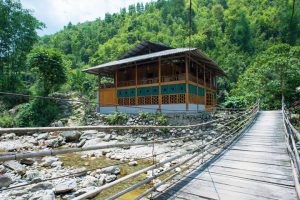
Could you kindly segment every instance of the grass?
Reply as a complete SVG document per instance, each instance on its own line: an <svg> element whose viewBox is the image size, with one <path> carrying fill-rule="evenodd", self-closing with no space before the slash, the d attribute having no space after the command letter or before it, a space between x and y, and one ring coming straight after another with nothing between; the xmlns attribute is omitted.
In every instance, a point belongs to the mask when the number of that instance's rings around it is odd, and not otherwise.
<svg viewBox="0 0 300 200"><path fill-rule="evenodd" d="M60 160L63 161L65 167L74 167L78 168L83 166L88 169L99 168L120 163L120 161L113 160L103 157L93 159L87 158L81 158L81 153L70 153L61 158ZM123 190L136 183L145 179L147 174L142 174L138 176L118 184L102 192L97 196L93 199L99 200L106 199L116 193ZM118 178L122 177L149 166L152 164L152 160L139 160L137 166L130 166L126 164L119 165L121 170L120 174ZM142 192L151 187L150 183L140 187L130 192L117 199L124 200L133 199L141 194Z"/></svg>

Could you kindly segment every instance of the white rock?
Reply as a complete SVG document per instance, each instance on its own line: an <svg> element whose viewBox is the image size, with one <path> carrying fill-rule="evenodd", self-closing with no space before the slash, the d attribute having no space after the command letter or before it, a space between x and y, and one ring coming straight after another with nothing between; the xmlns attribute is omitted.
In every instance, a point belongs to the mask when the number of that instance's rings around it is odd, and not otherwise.
<svg viewBox="0 0 300 200"><path fill-rule="evenodd" d="M49 133L42 133L37 136L37 140L47 140L49 136Z"/></svg>
<svg viewBox="0 0 300 200"><path fill-rule="evenodd" d="M65 181L56 185L55 186L54 190L55 194L62 194L73 191L77 186L76 180L75 179L71 179L66 181Z"/></svg>
<svg viewBox="0 0 300 200"><path fill-rule="evenodd" d="M51 190L40 190L42 191L38 191L33 194L29 200L55 200L55 195L53 191Z"/></svg>
<svg viewBox="0 0 300 200"><path fill-rule="evenodd" d="M132 161L128 163L130 166L137 166L138 164L138 162L136 161Z"/></svg>
<svg viewBox="0 0 300 200"><path fill-rule="evenodd" d="M83 181L82 180L81 186L84 188L92 186L100 186L104 183L101 183L99 179L92 176L86 176Z"/></svg>
<svg viewBox="0 0 300 200"><path fill-rule="evenodd" d="M115 175L109 175L105 177L105 182L108 183L109 183L117 179L117 176Z"/></svg>
<svg viewBox="0 0 300 200"><path fill-rule="evenodd" d="M112 139L112 135L111 134L107 134L103 139L105 141L110 141Z"/></svg>
<svg viewBox="0 0 300 200"><path fill-rule="evenodd" d="M49 190L53 189L53 187L52 183L48 182L40 182L42 183L38 183L34 185L33 185L28 189L30 192L34 192L42 190Z"/></svg>
<svg viewBox="0 0 300 200"><path fill-rule="evenodd" d="M58 161L58 158L56 157L44 157L42 160L42 164L41 165L45 167L50 167L54 162Z"/></svg>
<svg viewBox="0 0 300 200"><path fill-rule="evenodd" d="M26 172L26 168L18 162L14 160L10 160L10 161L3 162L5 163L3 165L8 168L12 170L21 175L25 174Z"/></svg>
<svg viewBox="0 0 300 200"><path fill-rule="evenodd" d="M120 173L120 168L116 166L109 166L111 167L107 167L100 170L102 171L99 172L106 174L115 174L116 175Z"/></svg>

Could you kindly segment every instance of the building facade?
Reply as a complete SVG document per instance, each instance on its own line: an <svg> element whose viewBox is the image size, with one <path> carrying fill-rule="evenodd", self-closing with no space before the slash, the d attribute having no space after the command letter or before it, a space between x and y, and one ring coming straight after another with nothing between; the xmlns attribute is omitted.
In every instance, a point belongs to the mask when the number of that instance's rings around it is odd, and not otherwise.
<svg viewBox="0 0 300 200"><path fill-rule="evenodd" d="M216 80L218 76L223 76L224 72L218 67L216 63L199 50L194 48L174 48L167 46L146 41L142 41L141 43L121 57L119 60L103 64L84 70L86 72L99 76L99 81L101 77L109 77L112 83L103 84L99 82L98 98L99 102L97 110L101 113L112 113L116 111L131 113L135 113L141 111L154 112L158 111L165 112L178 112L201 111L210 110L217 102L216 96L217 84Z"/></svg>

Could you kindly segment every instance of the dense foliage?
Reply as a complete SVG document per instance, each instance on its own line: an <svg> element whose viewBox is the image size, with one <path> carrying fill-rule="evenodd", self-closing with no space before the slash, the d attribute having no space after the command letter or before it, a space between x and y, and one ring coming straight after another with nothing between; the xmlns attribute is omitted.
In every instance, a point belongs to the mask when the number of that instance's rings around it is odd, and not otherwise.
<svg viewBox="0 0 300 200"><path fill-rule="evenodd" d="M239 99L240 95L233 93L237 97L227 97L228 93L236 87L241 88L237 83L240 75L244 73L248 67L259 68L256 58L269 48L280 43L286 43L292 46L300 45L300 4L296 2L294 14L292 17L293 0L275 1L257 0L253 1L241 0L192 0L192 28L191 45L203 50L221 66L228 76L219 80L219 85L221 90L220 99L231 98ZM106 14L104 20L98 19L92 22L88 22L76 25L69 24L61 31L53 35L42 37L40 45L60 49L70 61L70 69L78 69L88 66L92 66L115 59L144 39L169 45L175 47L189 46L189 1L177 0L157 0L159 1L143 4L132 5L127 9L121 9L120 13L112 14ZM80 76L82 81L88 83L85 89L90 89L92 84L87 77ZM72 82L72 88L79 88L83 84ZM71 78L79 76L78 72L70 74ZM273 98L280 99L276 94ZM249 92L251 88L244 88Z"/></svg>
<svg viewBox="0 0 300 200"><path fill-rule="evenodd" d="M11 0L0 0L0 77L0 91L22 91L26 90L26 84L29 79L29 72L27 67L25 63L27 54L30 52L33 46L38 40L38 36L35 30L42 28L43 24L41 23L32 16L29 10L23 9L21 4L17 1ZM15 99L11 98L7 99L6 103L15 103Z"/></svg>
<svg viewBox="0 0 300 200"><path fill-rule="evenodd" d="M260 99L263 107L269 109L275 109L281 107L281 95L284 94L286 98L293 101L297 100L297 96L295 88L300 84L300 46L292 47L286 44L279 44L273 46L255 58L254 62L249 66L244 74L240 77L236 88L232 92L233 95L238 97L247 104L254 102L256 99Z"/></svg>
<svg viewBox="0 0 300 200"><path fill-rule="evenodd" d="M37 78L35 87L38 94L43 96L47 96L52 93L60 89L61 85L65 83L67 79L67 76L64 68L63 61L61 53L56 50L50 49L35 49L28 55L28 65L29 65Z"/></svg>
<svg viewBox="0 0 300 200"><path fill-rule="evenodd" d="M119 13L107 13L104 18L75 25L70 23L62 30L55 34L38 38L36 31L44 25L33 17L29 10L24 9L18 0L0 0L0 91L7 91L31 94L49 95L53 92L58 90L66 92L73 91L95 98L95 92L97 84L97 77L81 72L82 69L116 59L131 48L144 39L176 47L186 47L190 45L202 50L217 62L227 75L219 80L219 99L229 106L242 106L252 103L260 97L264 108L272 109L280 106L281 95L282 91L289 101L296 99L295 87L300 85L299 78L300 12L300 1L286 0L271 1L267 0L192 0L191 38L189 35L189 0L159 0L144 4L140 3L121 9ZM40 109L41 102L37 100L22 106L20 110L24 113L23 117L19 114L20 126L28 124L21 122L25 118L25 114L32 118ZM20 103L29 102L27 98L1 97L0 104L5 106L7 110ZM44 122L29 123L29 125L40 124L45 124L54 119L54 115ZM10 116L1 114L7 123Z"/></svg>

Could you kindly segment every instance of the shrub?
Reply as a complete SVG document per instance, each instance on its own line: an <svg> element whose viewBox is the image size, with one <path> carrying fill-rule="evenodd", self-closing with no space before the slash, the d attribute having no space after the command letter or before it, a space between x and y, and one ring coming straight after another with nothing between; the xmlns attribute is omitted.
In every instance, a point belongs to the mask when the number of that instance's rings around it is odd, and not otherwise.
<svg viewBox="0 0 300 200"><path fill-rule="evenodd" d="M159 112L153 113L143 112L143 111L139 113L139 118L145 120L150 120L148 121L152 120L156 122L156 124L161 125L166 125L167 123L167 119L165 115Z"/></svg>
<svg viewBox="0 0 300 200"><path fill-rule="evenodd" d="M142 119L151 119L151 115L150 114L152 113L148 113L146 112L143 111L139 112L139 118Z"/></svg>
<svg viewBox="0 0 300 200"><path fill-rule="evenodd" d="M167 125L167 121L168 123L166 116L162 114L161 114L157 116L156 119L156 123L159 125Z"/></svg>
<svg viewBox="0 0 300 200"><path fill-rule="evenodd" d="M46 101L42 99L35 99L28 103L25 104L20 107L20 111L16 114L15 124L20 127L24 127L43 126L47 126L56 119L58 119L62 112L61 111L57 102L53 101Z"/></svg>
<svg viewBox="0 0 300 200"><path fill-rule="evenodd" d="M128 115L125 113L115 112L117 113L107 115L106 117L105 115L105 118L107 121L109 125L121 124L126 122L128 118Z"/></svg>
<svg viewBox="0 0 300 200"><path fill-rule="evenodd" d="M14 126L14 122L13 117L8 113L6 112L0 115L0 127L5 128L12 127Z"/></svg>

